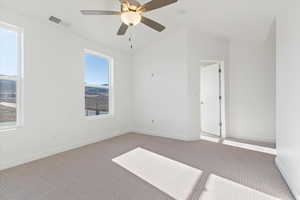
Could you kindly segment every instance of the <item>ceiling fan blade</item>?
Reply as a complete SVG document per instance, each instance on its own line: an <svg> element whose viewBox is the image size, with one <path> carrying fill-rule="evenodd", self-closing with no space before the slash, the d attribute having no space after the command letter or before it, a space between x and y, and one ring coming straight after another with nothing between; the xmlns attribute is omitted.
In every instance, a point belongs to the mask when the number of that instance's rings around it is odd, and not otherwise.
<svg viewBox="0 0 300 200"><path fill-rule="evenodd" d="M126 32L128 28L128 25L127 25L123 23L122 23L117 33L117 35L124 35Z"/></svg>
<svg viewBox="0 0 300 200"><path fill-rule="evenodd" d="M140 11L145 12L160 8L177 2L179 0L153 0L141 6L139 10L142 10Z"/></svg>
<svg viewBox="0 0 300 200"><path fill-rule="evenodd" d="M113 11L97 10L81 10L81 13L84 15L119 15L122 13L118 11Z"/></svg>
<svg viewBox="0 0 300 200"><path fill-rule="evenodd" d="M157 22L154 21L148 18L144 17L142 17L141 22L146 25L159 32L163 31L165 28L166 27L162 25Z"/></svg>

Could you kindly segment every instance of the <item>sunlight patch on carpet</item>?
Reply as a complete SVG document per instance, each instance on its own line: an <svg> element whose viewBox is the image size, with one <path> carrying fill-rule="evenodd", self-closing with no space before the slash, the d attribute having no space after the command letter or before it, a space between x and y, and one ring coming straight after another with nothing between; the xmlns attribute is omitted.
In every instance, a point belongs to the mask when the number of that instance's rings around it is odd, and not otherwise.
<svg viewBox="0 0 300 200"><path fill-rule="evenodd" d="M111 160L114 162L150 184L157 188L161 191L176 199L180 200L184 200L188 198L197 182L201 176L202 171L187 165L168 158L141 148L137 148L133 150Z"/></svg>
<svg viewBox="0 0 300 200"><path fill-rule="evenodd" d="M264 147L256 145L249 144L237 142L228 140L224 140L223 143L223 144L237 147L246 149L256 151L270 154L275 155L277 154L276 149L271 148L267 147Z"/></svg>
<svg viewBox="0 0 300 200"><path fill-rule="evenodd" d="M202 194L199 200L219 200L223 199L230 200L281 200L279 199L264 193L245 186L232 181L225 178L220 177L216 175L212 174L213 175L210 175L208 180L206 184L206 189Z"/></svg>

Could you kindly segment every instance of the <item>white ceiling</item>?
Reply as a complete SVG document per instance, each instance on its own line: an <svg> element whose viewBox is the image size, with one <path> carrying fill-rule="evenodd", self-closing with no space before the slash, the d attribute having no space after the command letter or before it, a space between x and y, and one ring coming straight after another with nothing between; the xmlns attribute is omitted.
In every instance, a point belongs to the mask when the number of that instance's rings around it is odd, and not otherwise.
<svg viewBox="0 0 300 200"><path fill-rule="evenodd" d="M176 4L144 14L146 16L153 18L167 27L165 31L161 33L156 32L141 24L130 29L125 37L115 35L121 23L119 16L82 16L78 10L85 9L119 10L120 5L118 0L21 0L0 0L0 4L6 6L42 19L46 19L52 15L59 17L71 24L70 29L85 36L111 47L123 50L130 50L128 39L129 35L133 35L135 48L141 48L154 41L167 36L173 32L185 28L191 28L225 37L229 39L234 39L258 42L263 41L266 37L274 20L275 15L280 11L281 4L286 1L280 0L180 0ZM144 4L147 0L141 0Z"/></svg>

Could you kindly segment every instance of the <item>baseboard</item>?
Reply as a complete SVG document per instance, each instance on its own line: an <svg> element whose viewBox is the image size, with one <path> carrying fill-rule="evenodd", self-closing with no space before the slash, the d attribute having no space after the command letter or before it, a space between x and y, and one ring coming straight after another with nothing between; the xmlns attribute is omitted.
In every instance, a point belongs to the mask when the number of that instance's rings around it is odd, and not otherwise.
<svg viewBox="0 0 300 200"><path fill-rule="evenodd" d="M175 133L169 134L165 134L168 132L166 131L161 132L163 131L146 130L144 129L134 129L132 132L144 135L156 136L165 138L178 140L185 141L189 141L183 136L185 136L184 134L181 136L178 135L180 134L173 134Z"/></svg>
<svg viewBox="0 0 300 200"><path fill-rule="evenodd" d="M285 165L280 160L278 157L276 157L275 162L280 172L286 181L286 182L288 185L296 200L300 200L300 192L298 191L297 190L296 186L290 177L285 169L286 169Z"/></svg>
<svg viewBox="0 0 300 200"><path fill-rule="evenodd" d="M91 144L99 142L103 140L110 139L110 138L125 134L128 132L124 132L118 131L120 132L116 132L107 137L92 138L92 139L79 143L69 144L66 146L61 147L63 146L53 148L50 150L44 152L40 152L36 154L32 155L28 155L21 158L20 159L7 162L2 162L0 167L0 171L3 170L18 166L24 164L37 160L45 158L51 156L67 151L85 146Z"/></svg>
<svg viewBox="0 0 300 200"><path fill-rule="evenodd" d="M242 137L239 135L227 134L226 137L229 138L234 138L244 140L255 141L267 143L274 143L275 145L276 141L274 138L261 137L259 138L257 137Z"/></svg>

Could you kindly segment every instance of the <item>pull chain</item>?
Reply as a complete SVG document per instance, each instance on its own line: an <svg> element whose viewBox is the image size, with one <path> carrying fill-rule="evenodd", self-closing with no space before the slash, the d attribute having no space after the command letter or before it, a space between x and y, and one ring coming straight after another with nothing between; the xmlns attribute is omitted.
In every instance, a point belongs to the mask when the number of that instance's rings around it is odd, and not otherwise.
<svg viewBox="0 0 300 200"><path fill-rule="evenodd" d="M133 49L133 40L132 35L131 35L128 40L130 45L130 48Z"/></svg>

